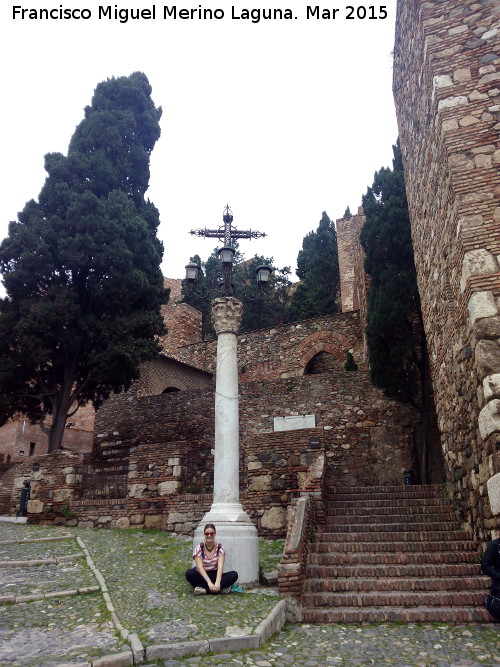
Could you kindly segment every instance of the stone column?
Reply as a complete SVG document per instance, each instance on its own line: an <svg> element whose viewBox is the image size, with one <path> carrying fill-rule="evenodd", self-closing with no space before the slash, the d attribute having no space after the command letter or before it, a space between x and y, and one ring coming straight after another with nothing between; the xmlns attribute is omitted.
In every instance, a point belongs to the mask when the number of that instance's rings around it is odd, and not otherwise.
<svg viewBox="0 0 500 667"><path fill-rule="evenodd" d="M237 570L240 583L252 583L258 581L258 536L256 528L244 510L239 500L239 418L237 352L237 334L241 321L243 311L241 302L233 297L222 297L214 300L212 304L212 321L218 337L217 348L215 411L214 495L211 509L203 518L195 532L194 546L203 540L203 528L206 523L214 523L217 532L216 539L224 545L226 552L225 571Z"/></svg>

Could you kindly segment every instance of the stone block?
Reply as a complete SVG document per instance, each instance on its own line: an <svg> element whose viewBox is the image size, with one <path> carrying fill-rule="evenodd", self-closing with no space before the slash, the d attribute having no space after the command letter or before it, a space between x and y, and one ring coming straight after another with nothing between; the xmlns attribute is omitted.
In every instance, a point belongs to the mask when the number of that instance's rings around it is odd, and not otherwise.
<svg viewBox="0 0 500 667"><path fill-rule="evenodd" d="M489 375L484 378L483 382L484 398L489 401L492 398L500 398L500 373L494 373L496 374Z"/></svg>
<svg viewBox="0 0 500 667"><path fill-rule="evenodd" d="M128 518L130 518L130 522L132 525L136 525L144 523L144 514L133 514Z"/></svg>
<svg viewBox="0 0 500 667"><path fill-rule="evenodd" d="M255 634L253 635L246 635L235 637L229 637L209 639L208 641L211 651L215 653L226 653L232 651L239 651L249 649L258 649L261 644L259 635Z"/></svg>
<svg viewBox="0 0 500 667"><path fill-rule="evenodd" d="M475 249L465 253L462 265L462 271L460 283L460 288L462 292L465 290L467 280L470 275L482 275L491 273L495 273L498 269L498 265L495 257L492 253L485 249Z"/></svg>
<svg viewBox="0 0 500 667"><path fill-rule="evenodd" d="M37 514L42 512L44 507L44 504L39 500L29 500L27 505L27 509L28 513L30 513Z"/></svg>
<svg viewBox="0 0 500 667"><path fill-rule="evenodd" d="M55 489L53 494L53 498L54 502L64 502L69 500L72 499L73 493L72 489Z"/></svg>
<svg viewBox="0 0 500 667"><path fill-rule="evenodd" d="M477 344L474 352L477 371L478 374L481 379L489 375L500 373L500 347L494 340L480 340Z"/></svg>
<svg viewBox="0 0 500 667"><path fill-rule="evenodd" d="M146 529L155 529L164 530L166 526L167 521L165 515L150 515L145 517L144 525Z"/></svg>
<svg viewBox="0 0 500 667"><path fill-rule="evenodd" d="M494 432L500 432L500 399L493 399L482 409L479 415L479 430L484 441Z"/></svg>
<svg viewBox="0 0 500 667"><path fill-rule="evenodd" d="M146 660L171 659L176 659L189 656L203 655L210 650L209 641L180 642L165 644L153 645L146 648Z"/></svg>
<svg viewBox="0 0 500 667"><path fill-rule="evenodd" d="M133 665L133 655L131 651L126 651L120 653L112 654L96 659L92 661L92 667L128 667Z"/></svg>
<svg viewBox="0 0 500 667"><path fill-rule="evenodd" d="M138 483L130 485L128 493L129 496L134 498L138 498L142 497L144 492L147 487L147 485L142 483Z"/></svg>
<svg viewBox="0 0 500 667"><path fill-rule="evenodd" d="M128 517L120 517L120 518L116 520L115 525L117 528L124 529L128 529L130 526L130 521Z"/></svg>
<svg viewBox="0 0 500 667"><path fill-rule="evenodd" d="M250 477L248 487L249 491L253 491L270 490L272 481L271 475L256 475Z"/></svg>
<svg viewBox="0 0 500 667"><path fill-rule="evenodd" d="M178 457L171 457L173 458L169 458L167 462L168 466L176 466L181 464L181 459Z"/></svg>
<svg viewBox="0 0 500 667"><path fill-rule="evenodd" d="M112 520L112 517L108 515L102 515L104 516L99 516L97 520L99 524L103 525L108 524L110 524Z"/></svg>
<svg viewBox="0 0 500 667"><path fill-rule="evenodd" d="M500 473L497 473L490 478L487 482L487 486L488 494L491 510L493 515L497 515L500 514Z"/></svg>
<svg viewBox="0 0 500 667"><path fill-rule="evenodd" d="M159 495L170 495L174 494L178 492L179 485L179 481L175 480L171 480L158 484L158 491Z"/></svg>
<svg viewBox="0 0 500 667"><path fill-rule="evenodd" d="M468 307L471 323L474 324L477 320L497 315L497 310L493 294L490 291L474 292L469 301Z"/></svg>
<svg viewBox="0 0 500 667"><path fill-rule="evenodd" d="M266 510L262 516L261 521L261 527L269 529L280 530L285 526L286 522L286 510L281 507L271 507L270 509Z"/></svg>
<svg viewBox="0 0 500 667"><path fill-rule="evenodd" d="M144 648L137 634L133 633L128 636L128 640L133 654L133 664L135 665L142 664L144 660L145 652Z"/></svg>

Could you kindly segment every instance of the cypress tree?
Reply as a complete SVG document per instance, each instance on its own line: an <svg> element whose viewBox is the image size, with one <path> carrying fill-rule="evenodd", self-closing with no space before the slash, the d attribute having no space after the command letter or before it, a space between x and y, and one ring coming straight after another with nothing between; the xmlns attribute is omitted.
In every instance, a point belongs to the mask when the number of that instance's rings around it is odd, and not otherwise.
<svg viewBox="0 0 500 667"><path fill-rule="evenodd" d="M151 88L145 74L137 72L128 77L113 78L99 84L81 122L72 137L67 154L53 153L45 156L46 181L37 200L29 200L15 222L10 223L8 237L0 244L0 266L7 295L0 303L0 423L4 422L18 410L35 422L52 415L49 437L49 452L60 446L67 418L76 407L91 400L96 408L113 392L125 391L139 374L139 363L159 351L155 336L164 330L159 308L167 298L160 269L163 247L156 235L159 219L158 210L144 197L149 181L149 158L160 133L161 109L156 108L151 98Z"/></svg>
<svg viewBox="0 0 500 667"><path fill-rule="evenodd" d="M304 237L302 248L298 253L296 274L302 281L294 292L288 314L289 321L293 321L337 313L338 308L336 303L340 285L336 231L333 223L324 211L317 230L309 233Z"/></svg>
<svg viewBox="0 0 500 667"><path fill-rule="evenodd" d="M422 413L422 482L429 480L431 398L428 355L417 283L401 151L398 142L393 148L393 169L383 168L375 173L374 182L362 199L366 220L361 232L360 239L366 254L365 268L371 279L368 297L367 325L366 330L371 376L373 383L384 390L387 396L413 404Z"/></svg>

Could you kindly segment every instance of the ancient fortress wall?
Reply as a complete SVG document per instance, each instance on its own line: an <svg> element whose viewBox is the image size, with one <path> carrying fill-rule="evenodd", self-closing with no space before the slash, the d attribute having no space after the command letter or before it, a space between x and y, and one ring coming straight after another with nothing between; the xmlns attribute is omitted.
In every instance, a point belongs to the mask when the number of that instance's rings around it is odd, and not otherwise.
<svg viewBox="0 0 500 667"><path fill-rule="evenodd" d="M238 356L239 382L266 381L303 375L309 362L317 353L325 352L334 356L336 368L343 370L347 351L351 350L357 362L362 366L360 339L360 324L358 312L350 312L296 322L271 328L238 334ZM216 340L183 346L177 349L175 358L182 362L211 373L215 373L216 349Z"/></svg>
<svg viewBox="0 0 500 667"><path fill-rule="evenodd" d="M488 539L490 529L498 526L498 517L492 517L486 484L500 469L500 315L500 3L496 0L399 0L394 53L394 92L404 164L419 287L430 354L439 425L448 477L456 503L465 521L481 539Z"/></svg>
<svg viewBox="0 0 500 667"><path fill-rule="evenodd" d="M358 356L359 362L367 364L367 349L365 331L367 316L367 296L369 285L369 278L364 269L365 254L360 241L360 233L366 219L362 207L358 207L358 214L349 217L336 220L341 298L341 312L359 311L360 327L360 334L362 341Z"/></svg>

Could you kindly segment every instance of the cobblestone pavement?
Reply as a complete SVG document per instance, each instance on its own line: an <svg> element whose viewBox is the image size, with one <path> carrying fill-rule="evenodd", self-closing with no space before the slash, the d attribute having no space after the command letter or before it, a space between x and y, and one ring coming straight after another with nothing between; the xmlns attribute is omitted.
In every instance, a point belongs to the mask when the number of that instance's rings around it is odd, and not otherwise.
<svg viewBox="0 0 500 667"><path fill-rule="evenodd" d="M221 597L194 598L183 576L191 549L190 541L158 532L74 529L0 523L0 541L57 536L70 532L84 541L97 567L105 578L118 618L127 629L137 633L145 646L172 641L179 642L238 634L238 630L251 632L279 600L274 589L259 589L255 592ZM473 667L480 665L500 665L500 625L470 626L383 624L379 625L289 625L260 649L155 662L166 666L249 665L264 667L343 665L373 665ZM84 667L97 657L128 650L129 646L115 630L101 592L0 606L0 665L7 667ZM54 564L21 568L0 568L0 595L27 594L87 586L96 583L83 557ZM62 542L0 545L0 560L11 560L76 556L78 547L76 539Z"/></svg>
<svg viewBox="0 0 500 667"><path fill-rule="evenodd" d="M195 667L223 665L253 665L257 667L318 667L338 665L343 666L380 666L391 665L401 667L432 666L441 667L477 667L481 665L500 665L500 643L499 628L495 626L453 626L434 624L382 624L372 625L286 625L283 631L273 637L261 650L164 661L165 667L188 665Z"/></svg>

